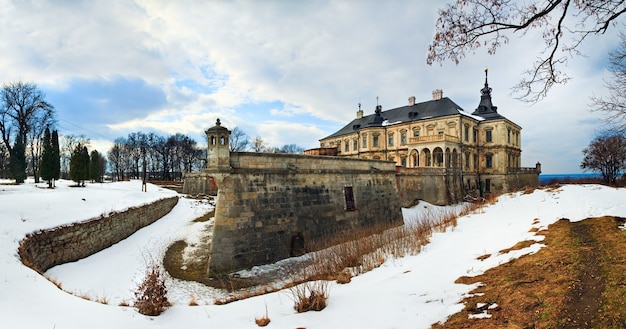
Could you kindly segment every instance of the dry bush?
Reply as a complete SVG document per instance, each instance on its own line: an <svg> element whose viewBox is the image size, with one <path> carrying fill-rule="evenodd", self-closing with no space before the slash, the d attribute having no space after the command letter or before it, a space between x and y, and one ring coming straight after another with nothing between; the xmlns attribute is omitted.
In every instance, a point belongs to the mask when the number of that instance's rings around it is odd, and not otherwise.
<svg viewBox="0 0 626 329"><path fill-rule="evenodd" d="M326 306L329 295L329 281L310 281L290 288L290 289L294 303L294 309L299 313L310 311L322 311Z"/></svg>
<svg viewBox="0 0 626 329"><path fill-rule="evenodd" d="M162 271L159 265L154 263L149 265L146 270L146 276L141 284L135 289L135 296L134 307L137 308L138 312L144 315L156 316L160 314L171 305L167 298L167 291Z"/></svg>
<svg viewBox="0 0 626 329"><path fill-rule="evenodd" d="M265 314L264 316L255 318L255 322L259 327L263 327L267 326L270 322L272 320L270 320L268 315L267 304L265 306Z"/></svg>
<svg viewBox="0 0 626 329"><path fill-rule="evenodd" d="M192 295L188 305L191 306L197 306L199 305L194 295Z"/></svg>
<svg viewBox="0 0 626 329"><path fill-rule="evenodd" d="M123 300L117 305L121 307L126 307L130 306L129 302L125 301L127 300Z"/></svg>

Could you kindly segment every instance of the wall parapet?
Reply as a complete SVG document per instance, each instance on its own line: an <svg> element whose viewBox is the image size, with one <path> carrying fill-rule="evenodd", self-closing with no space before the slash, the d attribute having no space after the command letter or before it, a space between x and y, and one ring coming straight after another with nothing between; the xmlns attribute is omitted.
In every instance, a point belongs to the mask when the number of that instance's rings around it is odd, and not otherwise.
<svg viewBox="0 0 626 329"><path fill-rule="evenodd" d="M26 265L41 273L54 266L78 260L84 258L109 247L128 237L137 231L161 218L171 211L178 201L178 197L171 197L156 201L152 203L138 207L134 207L121 212L115 212L105 216L34 232L27 235L20 243L18 253L22 262Z"/></svg>

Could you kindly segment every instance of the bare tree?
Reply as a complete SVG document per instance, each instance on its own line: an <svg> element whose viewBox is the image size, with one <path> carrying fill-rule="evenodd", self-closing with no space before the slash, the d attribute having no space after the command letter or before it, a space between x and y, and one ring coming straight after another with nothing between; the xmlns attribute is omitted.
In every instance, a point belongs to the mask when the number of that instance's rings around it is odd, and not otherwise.
<svg viewBox="0 0 626 329"><path fill-rule="evenodd" d="M245 151L250 143L249 137L245 133L245 132L238 127L235 127L231 132L229 139L229 147L231 152L238 152Z"/></svg>
<svg viewBox="0 0 626 329"><path fill-rule="evenodd" d="M264 152L267 147L265 141L259 136L255 136L251 143L251 148L253 152Z"/></svg>
<svg viewBox="0 0 626 329"><path fill-rule="evenodd" d="M39 143L46 127L54 124L54 107L45 100L45 94L33 83L26 83L19 81L11 83L4 84L0 92L0 134L4 145L11 155L14 143L19 139L24 147L25 153L28 145L29 152L31 169L35 177L36 182L38 182L38 166L41 150Z"/></svg>
<svg viewBox="0 0 626 329"><path fill-rule="evenodd" d="M597 137L590 143L588 147L583 150L584 158L580 166L583 169L598 172L602 175L603 179L606 183L614 185L623 172L626 168L626 136L622 133L612 131L603 133Z"/></svg>
<svg viewBox="0 0 626 329"><path fill-rule="evenodd" d="M285 144L280 148L280 152L283 153L297 154L301 154L304 152L304 148L301 147L295 144Z"/></svg>
<svg viewBox="0 0 626 329"><path fill-rule="evenodd" d="M617 130L626 131L626 34L620 34L621 42L619 47L609 53L609 60L608 69L611 73L611 80L605 81L605 86L609 93L607 97L592 96L591 99L595 107L594 111L604 112L607 124L615 126Z"/></svg>
<svg viewBox="0 0 626 329"><path fill-rule="evenodd" d="M466 54L475 52L478 48L485 47L488 54L495 54L497 48L509 42L510 33L519 32L523 35L532 29L541 31L545 47L531 69L526 70L525 75L513 89L523 100L535 102L543 98L554 84L566 83L570 78L559 69L567 64L569 57L581 55L578 48L588 37L605 33L626 11L626 2L622 0L597 0L593 1L575 0L533 0L522 2L515 0L457 0L439 11L434 38L428 49L427 64L449 60L458 64Z"/></svg>

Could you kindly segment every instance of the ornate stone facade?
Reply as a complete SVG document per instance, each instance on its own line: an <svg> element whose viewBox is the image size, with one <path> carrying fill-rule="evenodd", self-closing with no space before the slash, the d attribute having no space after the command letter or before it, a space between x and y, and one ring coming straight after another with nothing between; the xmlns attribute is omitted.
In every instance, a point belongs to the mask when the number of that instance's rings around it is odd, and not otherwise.
<svg viewBox="0 0 626 329"><path fill-rule="evenodd" d="M338 156L366 159L375 159L391 161L404 168L434 168L445 169L447 173L458 176L467 192L476 189L481 193L503 192L526 185L537 186L540 169L539 163L535 168L521 168L521 127L498 113L497 107L492 104L491 93L485 69L485 81L479 105L473 113L467 112L449 98L443 96L442 90L433 90L433 100L416 104L415 97L409 97L409 105L385 111L378 104L374 114L365 116L359 106L356 118L337 132L320 140L320 147L317 152L328 149L334 149Z"/></svg>

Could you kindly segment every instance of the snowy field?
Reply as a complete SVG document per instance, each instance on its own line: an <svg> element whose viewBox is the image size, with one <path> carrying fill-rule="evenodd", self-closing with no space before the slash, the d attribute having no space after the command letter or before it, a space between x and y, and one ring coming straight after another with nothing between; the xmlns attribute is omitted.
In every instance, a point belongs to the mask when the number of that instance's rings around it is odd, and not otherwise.
<svg viewBox="0 0 626 329"><path fill-rule="evenodd" d="M53 284L32 270L22 265L17 256L18 244L26 234L41 229L84 220L174 195L171 191L148 184L148 193L142 193L140 181L89 185L85 188L71 188L68 182L60 181L54 191L43 188L46 184L0 185L0 328L17 328L82 329L87 328L258 328L253 320L265 314L266 306L271 322L267 328L427 328L464 308L459 302L474 286L453 283L459 276L478 275L490 268L539 249L541 237L528 232L532 227L543 228L561 218L576 220L606 215L626 217L626 190L593 185L566 185L557 191L538 190L528 195L513 194L504 196L483 211L459 218L457 226L433 235L430 242L419 255L392 260L372 271L354 278L347 285L331 284L327 308L320 312L295 313L289 291L280 291L224 305L212 305L221 292L197 284L168 279L169 296L175 305L158 317L143 316L130 307L116 306L122 301L132 302L133 289L143 275L147 258L160 258L171 241L182 239L193 242L208 224L190 222L212 208L207 202L182 198L170 214L114 246L80 261L54 267L45 274L76 295L109 300L107 305L83 299L60 290ZM406 220L415 219L419 212L432 211L438 207L422 203L411 209L402 209ZM497 254L501 250L527 239L538 240L533 246L506 254ZM190 299L195 298L200 306L188 306ZM481 261L476 258L486 254L493 255Z"/></svg>

